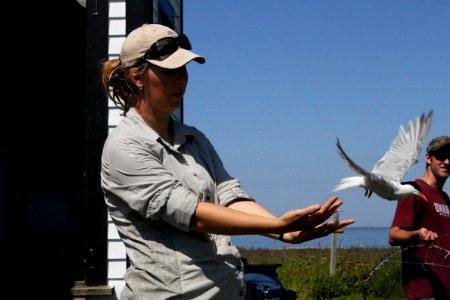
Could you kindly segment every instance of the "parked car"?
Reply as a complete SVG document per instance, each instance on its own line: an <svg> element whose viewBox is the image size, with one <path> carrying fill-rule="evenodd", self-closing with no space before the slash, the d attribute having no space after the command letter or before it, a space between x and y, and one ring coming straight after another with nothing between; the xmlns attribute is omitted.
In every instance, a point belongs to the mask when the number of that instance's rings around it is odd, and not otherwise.
<svg viewBox="0 0 450 300"><path fill-rule="evenodd" d="M247 260L243 257L244 267L244 278L246 285L246 289L245 300L293 300L297 298L296 292L291 290L286 290L282 285L278 278L276 270L282 264L248 264Z"/></svg>
<svg viewBox="0 0 450 300"><path fill-rule="evenodd" d="M246 288L247 292L246 295L246 299L266 299L281 300L282 292L282 287L279 282L272 278L266 275L258 273L245 273L244 277L246 284Z"/></svg>

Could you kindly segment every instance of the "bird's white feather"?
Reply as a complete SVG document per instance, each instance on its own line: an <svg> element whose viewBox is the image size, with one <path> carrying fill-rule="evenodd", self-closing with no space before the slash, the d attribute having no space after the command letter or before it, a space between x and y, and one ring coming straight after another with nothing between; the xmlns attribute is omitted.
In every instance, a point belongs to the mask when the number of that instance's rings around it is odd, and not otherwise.
<svg viewBox="0 0 450 300"><path fill-rule="evenodd" d="M339 184L331 191L334 192L355 187L361 187L374 192L385 199L392 200L397 200L402 199L412 193L418 193L415 189L410 186L400 184L400 181L413 164L417 163L423 144L431 126L433 111L430 111L427 115L423 114L414 120L408 123L408 131L401 125L397 135L390 145L389 149L380 160L376 163L371 172L369 172L360 166L347 155L340 143L338 138L336 144L338 152L350 170L359 175L341 179Z"/></svg>
<svg viewBox="0 0 450 300"><path fill-rule="evenodd" d="M430 111L425 117L424 113L413 121L409 121L409 126L406 132L402 125L397 135L391 144L388 150L380 160L375 165L371 172L379 175L394 181L400 181L405 175L412 165L418 162L420 153L426 137L430 129L432 119L433 111Z"/></svg>
<svg viewBox="0 0 450 300"><path fill-rule="evenodd" d="M364 183L364 178L360 176L354 176L350 177L344 178L340 180L340 184L335 187L332 191L333 192L335 192L351 188L356 187L364 187L365 181Z"/></svg>

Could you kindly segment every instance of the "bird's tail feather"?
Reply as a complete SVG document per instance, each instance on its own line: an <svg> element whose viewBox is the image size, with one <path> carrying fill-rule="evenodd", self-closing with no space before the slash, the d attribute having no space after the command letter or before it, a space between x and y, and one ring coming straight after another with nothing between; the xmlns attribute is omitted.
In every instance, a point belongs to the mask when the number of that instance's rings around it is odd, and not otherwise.
<svg viewBox="0 0 450 300"><path fill-rule="evenodd" d="M351 188L358 187L364 187L364 179L360 176L352 176L354 177L350 177L344 178L340 180L340 184L336 185L332 192L335 192Z"/></svg>

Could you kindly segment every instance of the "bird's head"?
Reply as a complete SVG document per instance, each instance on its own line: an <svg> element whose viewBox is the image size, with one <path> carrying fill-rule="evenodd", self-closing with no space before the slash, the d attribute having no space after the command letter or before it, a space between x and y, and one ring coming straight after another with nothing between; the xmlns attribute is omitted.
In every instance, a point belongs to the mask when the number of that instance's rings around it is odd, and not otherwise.
<svg viewBox="0 0 450 300"><path fill-rule="evenodd" d="M423 194L419 185L414 181L410 181L406 182L401 182L402 185L410 191L410 193L415 195L421 198L422 200L427 201L428 201L427 197Z"/></svg>

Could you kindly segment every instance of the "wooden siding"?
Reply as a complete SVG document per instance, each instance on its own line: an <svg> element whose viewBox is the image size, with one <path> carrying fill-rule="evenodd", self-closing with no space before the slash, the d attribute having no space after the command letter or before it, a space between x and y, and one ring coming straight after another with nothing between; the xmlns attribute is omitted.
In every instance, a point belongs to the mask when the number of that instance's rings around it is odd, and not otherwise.
<svg viewBox="0 0 450 300"><path fill-rule="evenodd" d="M108 285L114 287L117 298L120 294L125 284L123 277L126 270L126 257L125 248L109 215L108 216L108 228L107 241L108 245L107 250L108 255L107 274L107 279ZM109 39L108 50L109 60L118 57L120 53L120 49L126 35L126 12L125 8L126 4L124 0L122 1L109 1ZM109 98L108 103L108 124L109 132L119 123L122 117L121 112Z"/></svg>

